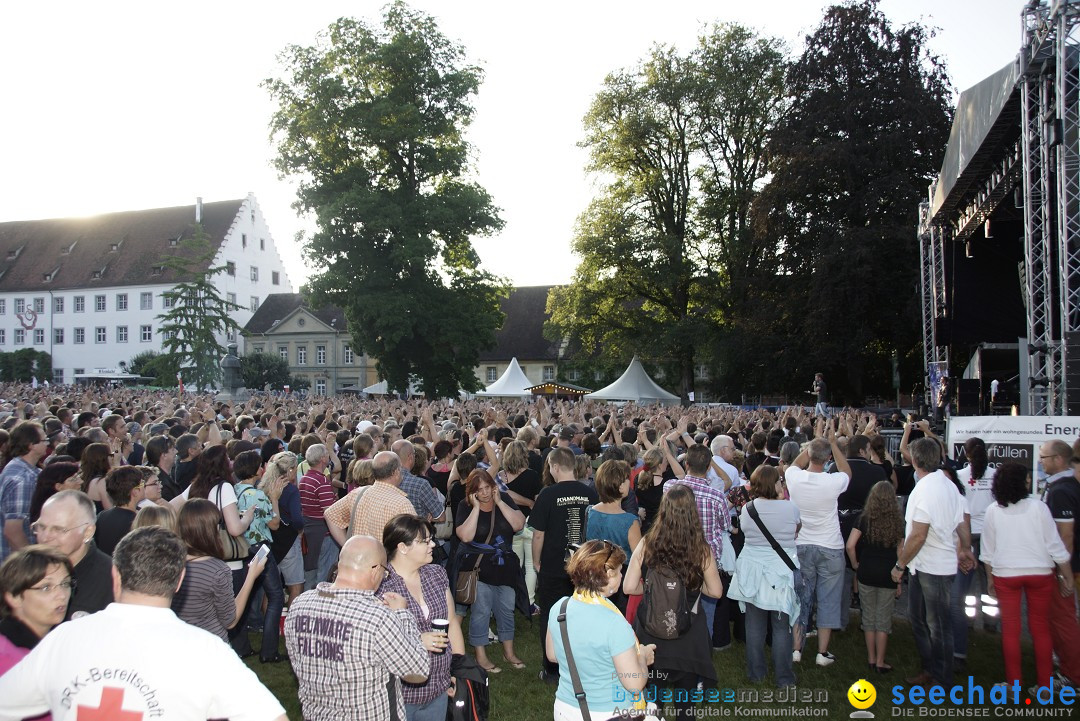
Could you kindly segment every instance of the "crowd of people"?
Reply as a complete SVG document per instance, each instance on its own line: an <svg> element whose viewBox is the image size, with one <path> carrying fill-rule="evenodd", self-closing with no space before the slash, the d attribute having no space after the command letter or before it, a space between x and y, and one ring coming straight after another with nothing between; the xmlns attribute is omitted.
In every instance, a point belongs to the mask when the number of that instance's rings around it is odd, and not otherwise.
<svg viewBox="0 0 1080 721"><path fill-rule="evenodd" d="M968 621L963 601L979 574L999 603L1006 682L1020 682L1021 596L1026 597L1039 686L1080 682L1080 633L1073 601L1079 550L1074 519L1080 510L1080 441L1043 443L1038 456L1049 476L1045 498L1032 497L1030 470L1008 461L991 469L983 441L969 438L960 469L927 421L908 421L896 457L890 456L875 415L856 411L638 406L559 401L424 401L257 396L243 403L144 390L0 387L0 708L0 719L71 715L74 709L141 709L178 718L278 719L285 711L242 660L258 652L260 664L289 663L297 677L304 719L444 719L469 663L491 676L529 671L554 686L553 718L577 721L629 713L688 719L718 683L713 654L743 644L747 681L795 686L800 664L833 665L832 637L858 607L869 673L889 674L888 641L902 587L920 664L905 684L949 687L966 662ZM540 634L540 658L519 657L514 642L523 618ZM194 658L195 683L176 674L178 659Z"/></svg>

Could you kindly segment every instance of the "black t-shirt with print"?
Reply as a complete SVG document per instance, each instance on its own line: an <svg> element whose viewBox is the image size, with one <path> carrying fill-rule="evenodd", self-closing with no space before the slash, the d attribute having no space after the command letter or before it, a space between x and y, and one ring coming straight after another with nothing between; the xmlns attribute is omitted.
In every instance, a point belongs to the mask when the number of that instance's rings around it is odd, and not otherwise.
<svg viewBox="0 0 1080 721"><path fill-rule="evenodd" d="M566 578L565 555L568 545L584 543L586 530L586 508L598 502L595 490L576 480L557 483L542 490L538 495L529 518L529 524L532 528L545 534L541 551L539 576Z"/></svg>

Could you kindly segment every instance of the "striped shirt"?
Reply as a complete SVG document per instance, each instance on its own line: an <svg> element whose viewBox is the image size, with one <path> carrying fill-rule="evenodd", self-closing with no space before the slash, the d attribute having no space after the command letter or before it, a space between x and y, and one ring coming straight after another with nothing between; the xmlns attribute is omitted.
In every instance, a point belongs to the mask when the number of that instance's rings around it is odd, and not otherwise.
<svg viewBox="0 0 1080 721"><path fill-rule="evenodd" d="M227 628L232 622L236 612L233 591L232 574L226 563L212 556L188 561L185 567L185 574L179 589L172 599L171 608L181 620L210 632L228 642Z"/></svg>
<svg viewBox="0 0 1080 721"><path fill-rule="evenodd" d="M730 514L728 504L724 493L712 487L706 479L686 475L683 479L673 479L664 484L665 495L675 484L684 485L693 491L705 538L713 553L715 561L720 568L723 545L723 535L730 530Z"/></svg>
<svg viewBox="0 0 1080 721"><path fill-rule="evenodd" d="M373 591L344 588L323 582L314 590L301 594L292 604L285 621L285 640L292 666L299 683L299 698L306 721L385 721L391 718L390 697L394 697L397 717L404 720L405 712L400 677L408 675L428 675L430 668L430 657L420 641L420 632L409 609L391 610Z"/></svg>
<svg viewBox="0 0 1080 721"><path fill-rule="evenodd" d="M325 510L334 504L337 500L336 494L327 476L317 470L309 469L301 478L298 484L300 495L302 514L306 518L322 519Z"/></svg>

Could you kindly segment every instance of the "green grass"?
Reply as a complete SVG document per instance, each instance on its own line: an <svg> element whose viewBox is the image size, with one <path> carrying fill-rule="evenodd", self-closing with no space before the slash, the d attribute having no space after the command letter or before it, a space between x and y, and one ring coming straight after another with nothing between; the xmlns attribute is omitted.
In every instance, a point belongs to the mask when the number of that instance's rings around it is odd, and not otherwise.
<svg viewBox="0 0 1080 721"><path fill-rule="evenodd" d="M864 641L856 617L844 633L834 633L830 649L837 657L836 663L824 669L814 665L815 638L807 639L803 660L796 668L799 688L826 692L827 703L740 703L714 704L713 715L701 718L737 718L736 708L816 708L825 710L818 718L846 718L854 710L847 700L847 690L856 680L864 678L876 687L877 700L869 710L880 720L892 716L892 688L920 670L914 642L907 622L896 618L886 660L896 668L890 675L868 674ZM489 656L503 671L490 677L492 704L490 718L494 721L538 721L551 719L555 688L539 681L540 645L536 626L518 614L515 643L516 654L528 664L525 670L514 670L503 661L501 645L489 645ZM999 635L973 631L969 636L968 672L957 678L957 683L966 686L968 674L986 689L1005 678ZM247 663L281 701L291 720L301 719L296 680L288 663L262 665L255 656ZM721 689L769 691L775 688L772 680L752 685L745 680L745 646L737 642L724 651L713 653L713 659ZM1030 643L1025 641L1023 678L1031 685L1035 675ZM251 634L256 649L261 641L258 634ZM1021 691L1020 702L1024 704L1025 694ZM988 718L995 718L994 712L990 711Z"/></svg>

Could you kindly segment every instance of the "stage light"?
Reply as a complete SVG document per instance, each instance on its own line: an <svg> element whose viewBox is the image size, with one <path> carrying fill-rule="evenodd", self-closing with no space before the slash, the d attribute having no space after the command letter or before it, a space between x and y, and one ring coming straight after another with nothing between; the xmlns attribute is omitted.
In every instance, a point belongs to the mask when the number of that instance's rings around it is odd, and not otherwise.
<svg viewBox="0 0 1080 721"><path fill-rule="evenodd" d="M1024 202L1023 189L1021 186L1017 186L1014 190L1014 208L1020 209L1024 207Z"/></svg>
<svg viewBox="0 0 1080 721"><path fill-rule="evenodd" d="M973 258L973 253L972 242L969 240L965 242L965 257L969 259Z"/></svg>
<svg viewBox="0 0 1080 721"><path fill-rule="evenodd" d="M987 218L984 224L984 238L989 239L993 237L991 229L991 219Z"/></svg>

